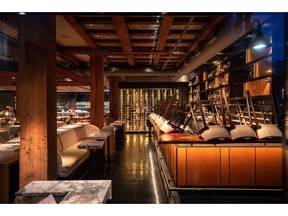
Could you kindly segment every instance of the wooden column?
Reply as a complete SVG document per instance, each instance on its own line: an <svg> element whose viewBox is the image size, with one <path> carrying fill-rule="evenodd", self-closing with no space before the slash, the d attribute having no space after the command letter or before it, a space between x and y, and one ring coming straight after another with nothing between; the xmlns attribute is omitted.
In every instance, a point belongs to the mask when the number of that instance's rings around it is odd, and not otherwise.
<svg viewBox="0 0 288 216"><path fill-rule="evenodd" d="M104 64L103 57L102 55L94 54L90 54L90 114L91 124L95 125L101 129L104 125Z"/></svg>
<svg viewBox="0 0 288 216"><path fill-rule="evenodd" d="M19 81L17 86L18 106L18 114L21 126L20 165L20 189L34 180L45 180L56 179L57 170L56 119L56 79L55 56L56 52L55 31L55 16L49 15L27 15L19 17L19 26L18 31L20 58L19 59Z"/></svg>
<svg viewBox="0 0 288 216"><path fill-rule="evenodd" d="M110 95L109 93L110 109L110 117L116 119L117 121L118 117L118 77L112 76L113 77L109 77Z"/></svg>

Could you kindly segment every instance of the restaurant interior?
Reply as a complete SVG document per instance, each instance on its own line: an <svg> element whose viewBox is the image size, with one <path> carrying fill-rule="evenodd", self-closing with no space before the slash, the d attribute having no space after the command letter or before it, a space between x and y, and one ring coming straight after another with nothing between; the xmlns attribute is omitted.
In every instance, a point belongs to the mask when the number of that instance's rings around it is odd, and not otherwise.
<svg viewBox="0 0 288 216"><path fill-rule="evenodd" d="M287 108L288 40L288 14L281 12L127 12L6 13L0 12L0 204L83 204L137 204L141 203L190 204L265 203L288 204L288 112Z"/></svg>

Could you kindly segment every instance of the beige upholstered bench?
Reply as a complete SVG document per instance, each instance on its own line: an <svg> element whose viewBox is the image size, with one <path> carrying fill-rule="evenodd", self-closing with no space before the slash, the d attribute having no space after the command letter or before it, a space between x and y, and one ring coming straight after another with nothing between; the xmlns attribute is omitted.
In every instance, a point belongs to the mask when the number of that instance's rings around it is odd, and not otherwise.
<svg viewBox="0 0 288 216"><path fill-rule="evenodd" d="M90 153L87 149L78 149L77 147L81 142L84 138L92 134L98 133L100 131L98 127L93 125L88 124L75 128L73 128L62 132L57 135L57 155L58 177L63 178L67 178L78 169L81 165L89 159Z"/></svg>

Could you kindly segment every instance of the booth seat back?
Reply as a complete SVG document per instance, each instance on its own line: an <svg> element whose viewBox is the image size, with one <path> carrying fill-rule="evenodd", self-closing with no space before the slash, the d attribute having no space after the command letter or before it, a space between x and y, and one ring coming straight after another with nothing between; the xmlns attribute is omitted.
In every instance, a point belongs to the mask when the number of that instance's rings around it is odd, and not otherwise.
<svg viewBox="0 0 288 216"><path fill-rule="evenodd" d="M88 124L86 125L85 125L89 135L97 133L101 132L100 131L100 130L97 126L89 124Z"/></svg>
<svg viewBox="0 0 288 216"><path fill-rule="evenodd" d="M72 130L68 130L63 132L59 134L58 135L60 141L62 146L62 150L62 151L68 148L73 145L79 141L77 133L75 129L70 129ZM57 140L57 148L61 147L59 144L58 146L58 138Z"/></svg>
<svg viewBox="0 0 288 216"><path fill-rule="evenodd" d="M80 140L84 139L86 137L90 136L92 134L101 132L100 131L100 130L97 126L89 124L87 124L80 127L76 128L75 129L77 133L79 141Z"/></svg>
<svg viewBox="0 0 288 216"><path fill-rule="evenodd" d="M57 151L59 152L63 151L63 149L61 141L59 135L57 135Z"/></svg>
<svg viewBox="0 0 288 216"><path fill-rule="evenodd" d="M104 127L107 126L116 121L116 119L109 117L105 117L104 120Z"/></svg>

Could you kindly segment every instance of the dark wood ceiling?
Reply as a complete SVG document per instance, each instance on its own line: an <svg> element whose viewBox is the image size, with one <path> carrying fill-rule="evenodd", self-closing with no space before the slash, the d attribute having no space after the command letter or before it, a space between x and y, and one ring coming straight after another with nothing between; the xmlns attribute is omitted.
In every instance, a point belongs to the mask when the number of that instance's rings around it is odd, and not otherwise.
<svg viewBox="0 0 288 216"><path fill-rule="evenodd" d="M96 53L103 55L105 64L105 71L109 71L120 68L119 76L124 77L121 73L130 70L129 75L141 76L140 70L149 68L153 70L153 75L166 76L170 76L177 73L179 69L189 62L189 58L196 53L202 45L211 39L217 30L225 21L229 15L228 13L57 13L56 16L56 44L57 48L56 59L58 65L57 70L58 84L67 78L75 77L72 80L86 86L89 81L89 72L90 58L89 54ZM0 14L1 23L3 28L7 30L3 34L1 29L1 37L5 37L5 41L9 41L5 55L1 53L0 64L1 85L9 85L10 82L15 87L15 80L17 80L18 47L17 46L17 15L12 15ZM9 76L9 83L3 79L4 73Z"/></svg>
<svg viewBox="0 0 288 216"><path fill-rule="evenodd" d="M193 53L210 35L214 33L217 29L225 20L227 14L211 13L176 14L170 13L119 13L111 14L100 13L98 14L67 14L61 15L85 42L84 46L73 45L73 43L62 45L58 40L58 62L68 67L79 66L85 64L89 65L89 53L94 52L105 55L105 67L151 67L161 70L177 70Z"/></svg>

